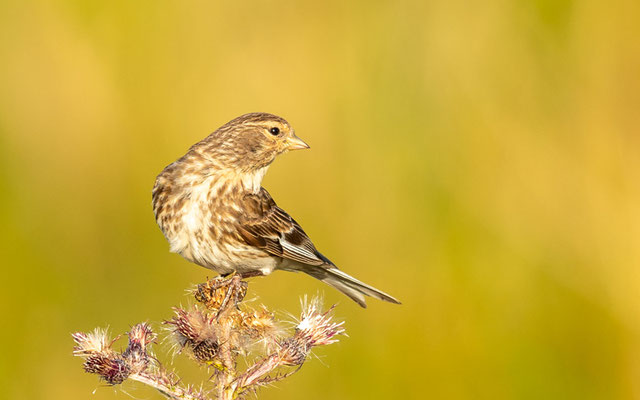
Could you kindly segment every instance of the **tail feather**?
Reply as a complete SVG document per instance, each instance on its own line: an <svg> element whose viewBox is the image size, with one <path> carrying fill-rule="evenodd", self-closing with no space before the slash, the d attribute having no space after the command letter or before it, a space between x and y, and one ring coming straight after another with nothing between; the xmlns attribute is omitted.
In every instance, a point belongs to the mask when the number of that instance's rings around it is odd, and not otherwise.
<svg viewBox="0 0 640 400"><path fill-rule="evenodd" d="M362 282L351 276L336 268L327 269L328 275L328 279L324 280L327 283L331 285L332 282L338 281L351 289L368 296L381 300L397 304L402 304L397 299L388 294ZM350 297L349 294L343 291L346 294Z"/></svg>
<svg viewBox="0 0 640 400"><path fill-rule="evenodd" d="M305 265L305 267L297 269L322 281L335 288L356 302L364 308L366 308L365 295L385 301L397 304L402 304L397 299L371 286L364 283L334 267L320 266L313 266Z"/></svg>

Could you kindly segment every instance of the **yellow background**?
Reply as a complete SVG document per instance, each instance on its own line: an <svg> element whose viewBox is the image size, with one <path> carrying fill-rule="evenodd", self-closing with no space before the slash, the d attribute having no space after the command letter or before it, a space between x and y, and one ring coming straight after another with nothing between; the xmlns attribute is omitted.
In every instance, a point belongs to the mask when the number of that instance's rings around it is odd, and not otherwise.
<svg viewBox="0 0 640 400"><path fill-rule="evenodd" d="M264 183L276 200L303 225L321 251L347 272L400 298L402 307L370 300L365 311L337 292L305 276L279 272L251 284L251 292L273 308L297 313L300 295L324 292L327 303L340 302L336 315L346 320L349 338L321 350L292 378L260 392L260 399L615 399L640 398L640 5L636 0L606 2L589 0L389 1L41 1L5 0L0 5L0 231L2 274L0 281L0 397L11 399L127 399L128 395L81 371L81 360L71 356L71 332L107 325L118 334L139 321L149 320L157 329L175 304L188 302L183 289L211 274L171 253L153 218L149 197L155 176L194 143L233 117L252 111L267 111L286 117L312 149L283 156L271 168ZM179 357L176 361L187 382L198 383L204 376ZM159 398L154 392L129 383L121 389L137 398Z"/></svg>

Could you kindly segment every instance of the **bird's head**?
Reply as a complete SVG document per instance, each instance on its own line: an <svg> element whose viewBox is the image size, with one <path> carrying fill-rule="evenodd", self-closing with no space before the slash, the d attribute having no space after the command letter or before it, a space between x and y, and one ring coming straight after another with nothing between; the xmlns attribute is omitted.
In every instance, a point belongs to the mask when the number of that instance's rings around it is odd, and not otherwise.
<svg viewBox="0 0 640 400"><path fill-rule="evenodd" d="M307 144L295 135L294 130L286 120L273 114L263 113L249 113L233 119L218 129L202 141L194 146L200 153L211 159L221 167L233 169L244 172L251 172L259 170L271 164L277 156L291 150L310 148Z"/></svg>

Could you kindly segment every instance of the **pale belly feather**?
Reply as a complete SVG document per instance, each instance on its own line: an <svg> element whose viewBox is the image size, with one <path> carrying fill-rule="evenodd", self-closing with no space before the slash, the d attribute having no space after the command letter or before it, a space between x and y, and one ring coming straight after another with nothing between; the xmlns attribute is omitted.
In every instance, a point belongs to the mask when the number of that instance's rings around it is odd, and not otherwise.
<svg viewBox="0 0 640 400"><path fill-rule="evenodd" d="M211 228L211 224L220 224L212 231L223 232L223 226L229 226L228 221L223 221L221 215L213 216L209 207L202 208L200 204L206 204L208 192L212 189L209 182L205 181L201 184L192 188L190 199L185 201L180 211L180 222L172 229L164 233L170 244L170 251L179 254L189 261L222 274L226 274L236 271L240 273L259 271L264 275L270 274L282 260L278 258L270 256L264 251L242 243L230 244L220 238L213 237Z"/></svg>

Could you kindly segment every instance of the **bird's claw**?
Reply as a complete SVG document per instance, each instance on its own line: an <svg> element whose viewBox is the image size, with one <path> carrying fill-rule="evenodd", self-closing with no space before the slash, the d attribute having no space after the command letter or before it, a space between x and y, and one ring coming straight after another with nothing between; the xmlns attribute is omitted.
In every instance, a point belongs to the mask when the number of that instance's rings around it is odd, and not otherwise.
<svg viewBox="0 0 640 400"><path fill-rule="evenodd" d="M220 276L201 284L199 284L195 292L195 296L196 300L204 304L207 308L217 310L217 318L231 306L235 306L243 300L246 294L248 286L247 282L242 281L243 277L236 273L226 276Z"/></svg>

